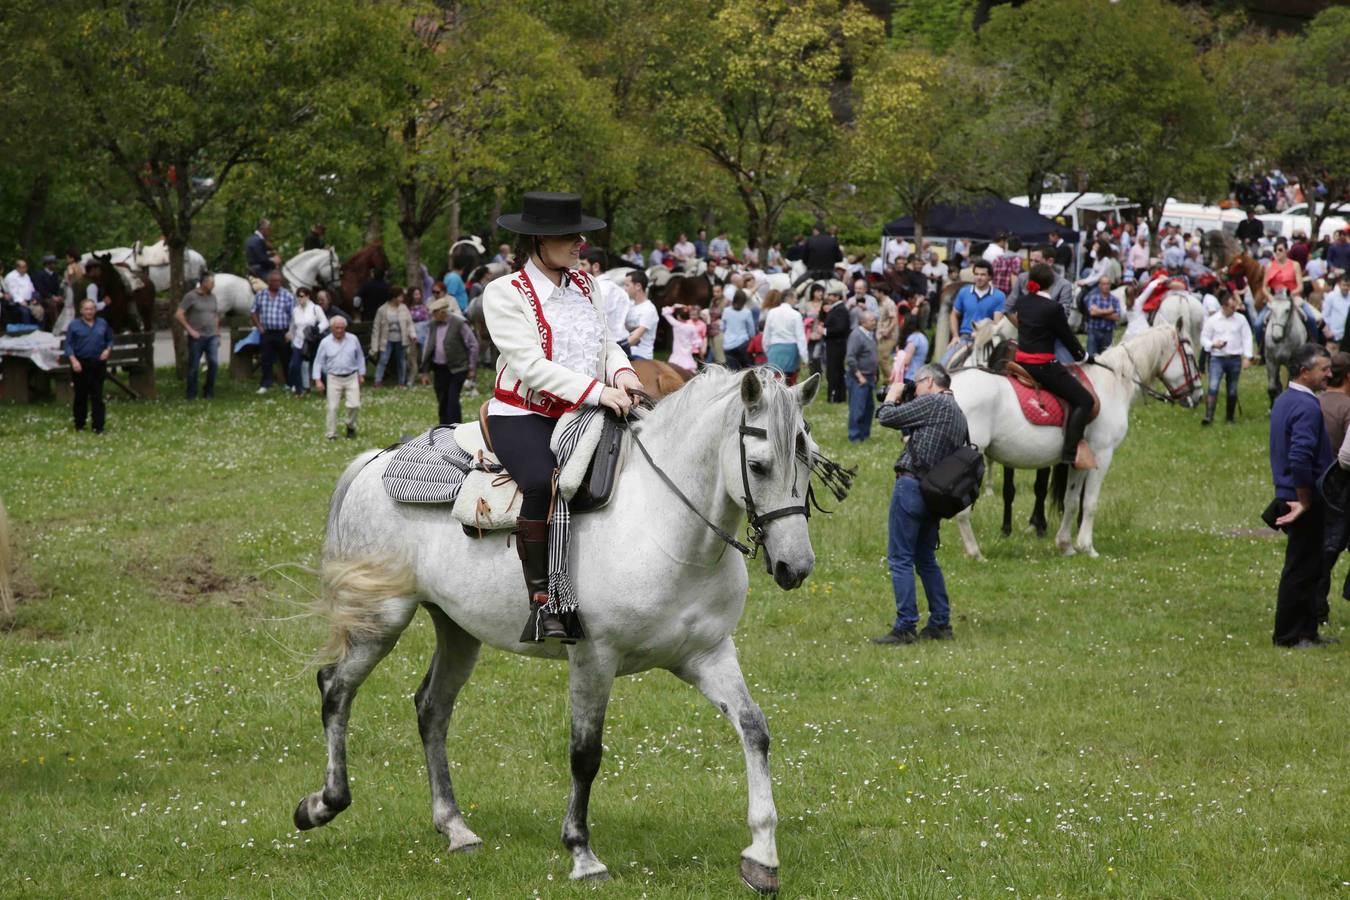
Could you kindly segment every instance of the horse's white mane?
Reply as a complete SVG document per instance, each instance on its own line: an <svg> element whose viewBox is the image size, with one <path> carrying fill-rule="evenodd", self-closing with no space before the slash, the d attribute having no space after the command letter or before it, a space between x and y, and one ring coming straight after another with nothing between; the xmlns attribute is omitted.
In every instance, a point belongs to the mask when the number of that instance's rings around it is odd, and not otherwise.
<svg viewBox="0 0 1350 900"><path fill-rule="evenodd" d="M1133 380L1138 381L1148 381L1152 378L1163 355L1177 339L1177 332L1174 326L1165 323L1156 325L1147 330L1112 347L1097 356L1102 363L1119 372L1122 362L1128 364L1133 371ZM1141 366L1138 361L1142 356L1148 360L1148 367Z"/></svg>
<svg viewBox="0 0 1350 900"><path fill-rule="evenodd" d="M734 371L712 364L706 367L679 390L662 399L652 410L643 413L642 428L664 433L667 427L686 432L692 423L714 406L725 405L726 427L731 427L731 420L739 418L741 385L747 371ZM772 369L762 367L752 370L763 387L763 412L767 418L766 429L780 458L790 459L794 451L799 408L796 395Z"/></svg>

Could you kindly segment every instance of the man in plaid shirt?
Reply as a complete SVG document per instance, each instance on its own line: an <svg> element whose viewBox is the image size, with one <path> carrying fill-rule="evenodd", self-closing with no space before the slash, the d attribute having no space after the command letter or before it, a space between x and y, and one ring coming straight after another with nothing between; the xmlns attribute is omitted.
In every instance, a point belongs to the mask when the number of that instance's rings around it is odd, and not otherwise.
<svg viewBox="0 0 1350 900"><path fill-rule="evenodd" d="M992 281L995 288L1001 291L1006 295L1010 295L1022 270L1022 259L1020 255L1021 243L1015 236L1008 239L1007 249L1001 256L992 261L993 276Z"/></svg>
<svg viewBox="0 0 1350 900"><path fill-rule="evenodd" d="M279 269L272 269L267 276L267 288L255 295L251 311L254 325L260 333L260 357L262 373L261 384L257 394L265 394L274 382L273 363L279 363L284 373L288 362L290 349L287 335L291 327L295 298L292 293L281 286L281 275Z"/></svg>

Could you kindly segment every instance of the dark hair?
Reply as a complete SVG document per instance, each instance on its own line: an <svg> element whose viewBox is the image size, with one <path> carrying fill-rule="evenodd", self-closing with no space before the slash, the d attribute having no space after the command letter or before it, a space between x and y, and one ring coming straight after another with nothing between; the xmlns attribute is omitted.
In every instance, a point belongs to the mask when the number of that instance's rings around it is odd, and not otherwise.
<svg viewBox="0 0 1350 900"><path fill-rule="evenodd" d="M538 251L538 238L532 235L516 234L514 240L512 250L512 257L516 270L522 269L533 255Z"/></svg>
<svg viewBox="0 0 1350 900"><path fill-rule="evenodd" d="M1334 387L1341 387L1350 373L1350 353L1338 352L1331 355L1332 372L1330 381L1330 385Z"/></svg>
<svg viewBox="0 0 1350 900"><path fill-rule="evenodd" d="M1021 251L1022 246L1022 241L1016 236L1009 236L1008 241L1008 249L1013 252Z"/></svg>
<svg viewBox="0 0 1350 900"><path fill-rule="evenodd" d="M990 262L982 258L979 258L974 261L971 266L972 270L978 269L982 269L991 274L992 276L992 266Z"/></svg>
<svg viewBox="0 0 1350 900"><path fill-rule="evenodd" d="M673 315L677 320L686 321L689 317L689 312L687 308L682 306L677 306L673 311Z"/></svg>
<svg viewBox="0 0 1350 900"><path fill-rule="evenodd" d="M1045 259L1049 259L1053 257L1054 252L1054 248L1048 244L1041 244L1035 246L1033 249L1041 253Z"/></svg>
<svg viewBox="0 0 1350 900"><path fill-rule="evenodd" d="M627 272L627 278L645 290L648 285L648 276L642 269L634 268Z"/></svg>
<svg viewBox="0 0 1350 900"><path fill-rule="evenodd" d="M479 256L476 250L470 245L462 245L453 252L451 259L451 269L462 275L476 267L479 263Z"/></svg>
<svg viewBox="0 0 1350 900"><path fill-rule="evenodd" d="M1032 266L1029 271L1029 280L1034 281L1044 289L1049 287L1054 284L1056 277L1055 271L1050 264L1042 262Z"/></svg>
<svg viewBox="0 0 1350 900"><path fill-rule="evenodd" d="M734 293L732 303L733 308L736 310L741 310L745 305L747 301L747 297L743 290L737 289Z"/></svg>
<svg viewBox="0 0 1350 900"><path fill-rule="evenodd" d="M396 285L390 287L389 299L391 300L405 296L404 288Z"/></svg>
<svg viewBox="0 0 1350 900"><path fill-rule="evenodd" d="M1309 342L1302 345L1294 351L1288 363L1290 372L1295 376L1300 375L1314 368L1318 360L1324 358L1329 358L1327 350L1321 345Z"/></svg>
<svg viewBox="0 0 1350 900"><path fill-rule="evenodd" d="M808 303L816 298L816 292L819 291L823 300L826 290L825 285L819 282L816 282L811 284L808 294Z"/></svg>

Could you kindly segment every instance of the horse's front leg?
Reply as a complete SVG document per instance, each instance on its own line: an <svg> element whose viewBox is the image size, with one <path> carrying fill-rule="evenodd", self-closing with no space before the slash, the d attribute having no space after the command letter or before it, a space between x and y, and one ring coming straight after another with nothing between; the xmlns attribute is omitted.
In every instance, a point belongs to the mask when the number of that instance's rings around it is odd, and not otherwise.
<svg viewBox="0 0 1350 900"><path fill-rule="evenodd" d="M732 639L728 637L710 652L686 661L672 670L677 676L699 689L731 722L742 742L747 767L748 819L752 842L741 854L741 878L753 889L764 894L777 893L779 885L775 833L777 822L768 763L769 735L764 714L751 698L740 667Z"/></svg>
<svg viewBox="0 0 1350 900"><path fill-rule="evenodd" d="M1061 524L1056 536L1056 544L1064 556L1073 556L1076 552L1072 542L1074 525L1078 520L1081 493L1084 479L1084 472L1070 468L1068 473Z"/></svg>
<svg viewBox="0 0 1350 900"><path fill-rule="evenodd" d="M1113 450L1104 450L1097 458L1098 468L1087 472L1082 504L1082 517L1079 527L1076 543L1077 549L1091 557L1096 558L1098 554L1094 547L1093 531L1100 491L1113 454Z"/></svg>
<svg viewBox="0 0 1350 900"><path fill-rule="evenodd" d="M577 644L571 651L570 674L570 691L572 714L570 757L572 784L561 838L573 857L572 879L606 880L609 876L607 867L591 851L588 823L588 808L591 789L601 763L604 719L616 671L615 663L596 650L594 642Z"/></svg>
<svg viewBox="0 0 1350 900"><path fill-rule="evenodd" d="M1034 507L1029 522L1038 538L1043 538L1048 530L1048 526L1045 514L1045 504L1048 493L1052 467L1037 469L1034 491Z"/></svg>

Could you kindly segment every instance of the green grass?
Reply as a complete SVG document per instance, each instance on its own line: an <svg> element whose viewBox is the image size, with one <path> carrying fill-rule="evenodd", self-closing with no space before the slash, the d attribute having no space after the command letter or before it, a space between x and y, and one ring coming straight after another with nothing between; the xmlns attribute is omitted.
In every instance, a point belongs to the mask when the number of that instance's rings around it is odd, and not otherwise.
<svg viewBox="0 0 1350 900"><path fill-rule="evenodd" d="M316 559L329 491L355 446L323 441L321 405L228 387L215 403L112 403L107 436L74 435L63 407L0 408L0 440L10 472L3 495L14 520L23 604L1 640L0 895L739 897L736 860L746 842L743 756L730 728L696 693L661 671L617 683L592 810L594 847L616 877L609 885L572 885L558 835L567 787L565 668L486 651L457 708L449 744L457 793L485 850L453 858L434 829L411 699L435 642L421 615L358 697L349 743L355 805L326 828L298 835L289 818L298 798L320 785L324 763L318 696L305 659L322 638L318 622L293 619L314 583L303 571L270 567ZM999 502L987 496L974 517L989 562L968 562L950 525L940 555L952 591L956 642L881 650L866 640L887 628L894 608L882 559L896 435L884 431L860 450L844 442L844 408L819 406L810 415L827 453L861 467L858 486L838 515L812 519L818 569L801 591L783 594L756 567L738 642L750 686L770 719L784 897L1308 897L1350 894L1347 647L1293 652L1271 648L1272 605L1284 542L1250 533L1269 494L1262 372L1245 374L1243 422L1201 431L1198 413L1143 404L1106 482L1096 539L1101 559L1058 558L1050 540L997 536ZM361 447L421 431L435 408L430 390L366 392ZM1029 513L1030 475L1023 475L1018 523ZM177 383L163 373L162 392L178 396ZM1334 599L1334 621L1350 609Z"/></svg>

